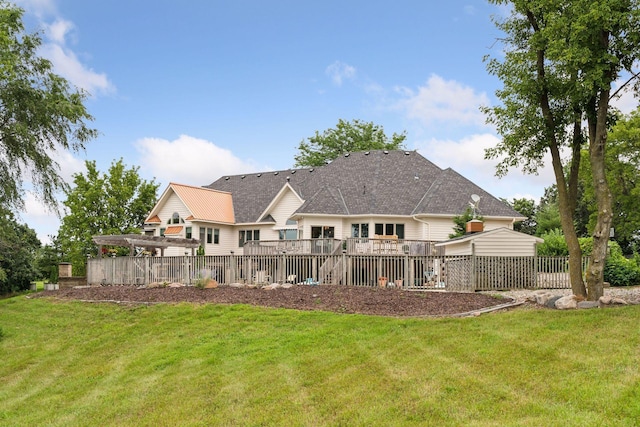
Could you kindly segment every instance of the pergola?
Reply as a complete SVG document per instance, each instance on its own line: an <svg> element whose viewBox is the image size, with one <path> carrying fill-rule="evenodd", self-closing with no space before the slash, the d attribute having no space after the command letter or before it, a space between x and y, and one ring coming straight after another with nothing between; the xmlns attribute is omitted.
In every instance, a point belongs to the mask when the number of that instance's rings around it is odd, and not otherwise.
<svg viewBox="0 0 640 427"><path fill-rule="evenodd" d="M130 256L133 256L137 246L149 250L161 249L161 256L164 256L164 249L170 247L178 247L191 248L191 255L194 256L194 249L200 246L199 240L191 238L179 238L156 236L149 236L138 234L127 234L123 235L111 235L93 236L93 241L99 246L98 253L102 258L102 246L121 246L130 248Z"/></svg>

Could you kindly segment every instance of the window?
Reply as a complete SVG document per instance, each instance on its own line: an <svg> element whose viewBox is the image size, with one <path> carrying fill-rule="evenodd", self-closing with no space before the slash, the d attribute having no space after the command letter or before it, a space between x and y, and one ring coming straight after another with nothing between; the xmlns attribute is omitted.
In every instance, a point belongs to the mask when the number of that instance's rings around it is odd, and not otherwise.
<svg viewBox="0 0 640 427"><path fill-rule="evenodd" d="M282 240L293 240L297 239L297 227L295 229L291 228L280 229L279 232L279 239ZM285 222L287 226L297 226L297 222L297 221L289 219Z"/></svg>
<svg viewBox="0 0 640 427"><path fill-rule="evenodd" d="M215 244L219 244L220 242L220 230L216 228L215 230L214 228L214 233L213 237L214 237L213 243Z"/></svg>
<svg viewBox="0 0 640 427"><path fill-rule="evenodd" d="M211 228L207 228L207 233L206 242L207 244L211 244L213 240L213 229Z"/></svg>
<svg viewBox="0 0 640 427"><path fill-rule="evenodd" d="M203 246L205 242L205 238L206 230L204 227L199 227L199 235L200 245Z"/></svg>
<svg viewBox="0 0 640 427"><path fill-rule="evenodd" d="M404 231L404 224L388 224L376 223L374 228L376 235L396 235L400 239L404 239L405 234Z"/></svg>
<svg viewBox="0 0 640 427"><path fill-rule="evenodd" d="M185 230L185 237L189 239L192 238L192 227L186 227Z"/></svg>
<svg viewBox="0 0 640 427"><path fill-rule="evenodd" d="M335 228L330 226L312 226L311 229L311 239L326 238L334 238L335 230Z"/></svg>
<svg viewBox="0 0 640 427"><path fill-rule="evenodd" d="M361 224L352 224L351 227L351 237L357 237L368 238L369 234L368 229L369 225L368 223L365 223Z"/></svg>
<svg viewBox="0 0 640 427"><path fill-rule="evenodd" d="M166 229L164 228L160 228L160 236L164 236L165 235L165 231Z"/></svg>
<svg viewBox="0 0 640 427"><path fill-rule="evenodd" d="M260 240L260 230L240 230L239 233L239 247L243 247L246 242L254 240Z"/></svg>

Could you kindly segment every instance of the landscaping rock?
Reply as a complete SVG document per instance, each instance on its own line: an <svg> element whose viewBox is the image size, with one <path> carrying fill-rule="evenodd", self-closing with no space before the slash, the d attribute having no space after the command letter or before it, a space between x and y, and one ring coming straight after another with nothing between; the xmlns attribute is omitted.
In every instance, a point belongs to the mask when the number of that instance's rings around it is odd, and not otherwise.
<svg viewBox="0 0 640 427"><path fill-rule="evenodd" d="M207 283L204 288L207 289L217 288L218 287L218 283L216 280L210 279Z"/></svg>
<svg viewBox="0 0 640 427"><path fill-rule="evenodd" d="M247 285L242 283L233 283L229 284L229 287L234 288L243 288L247 287Z"/></svg>
<svg viewBox="0 0 640 427"><path fill-rule="evenodd" d="M571 310L577 308L578 308L578 302L573 295L569 295L567 296L561 297L561 298L557 300L555 305L558 310Z"/></svg>
<svg viewBox="0 0 640 427"><path fill-rule="evenodd" d="M544 304L545 307L551 308L555 309L556 307L555 302L564 297L560 296L551 296L551 297L547 299L547 300Z"/></svg>
<svg viewBox="0 0 640 427"><path fill-rule="evenodd" d="M178 288L185 287L186 285L181 283L173 282L166 286L168 287L171 288Z"/></svg>
<svg viewBox="0 0 640 427"><path fill-rule="evenodd" d="M273 283L269 285L267 285L262 287L263 290L274 290L280 287L281 286L277 283Z"/></svg>
<svg viewBox="0 0 640 427"><path fill-rule="evenodd" d="M540 305L546 305L549 300L553 296L550 292L546 291L538 291L533 294L536 303Z"/></svg>
<svg viewBox="0 0 640 427"><path fill-rule="evenodd" d="M628 304L624 299L616 297L613 297L611 301L611 304L614 305L626 305Z"/></svg>
<svg viewBox="0 0 640 427"><path fill-rule="evenodd" d="M604 295L599 298L599 302L604 305L608 305L611 304L612 298L612 297L608 295Z"/></svg>
<svg viewBox="0 0 640 427"><path fill-rule="evenodd" d="M294 285L290 283L285 283L280 286L280 287L284 289L289 289L293 287Z"/></svg>
<svg viewBox="0 0 640 427"><path fill-rule="evenodd" d="M585 309L598 308L601 304L597 301L582 301L578 302L577 307L579 309Z"/></svg>

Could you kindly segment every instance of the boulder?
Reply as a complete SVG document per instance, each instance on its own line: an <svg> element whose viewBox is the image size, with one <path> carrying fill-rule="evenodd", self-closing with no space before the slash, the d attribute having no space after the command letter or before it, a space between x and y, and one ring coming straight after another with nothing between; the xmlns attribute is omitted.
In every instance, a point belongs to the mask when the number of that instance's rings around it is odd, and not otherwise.
<svg viewBox="0 0 640 427"><path fill-rule="evenodd" d="M571 296L563 296L559 298L555 301L555 308L562 310L571 309L576 309L577 307L577 302L573 295L569 295Z"/></svg>
<svg viewBox="0 0 640 427"><path fill-rule="evenodd" d="M294 286L293 284L289 283L285 283L280 286L280 287L284 289L288 289Z"/></svg>
<svg viewBox="0 0 640 427"><path fill-rule="evenodd" d="M551 292L545 291L538 291L533 294L534 299L535 297L535 302L540 305L545 305L552 296Z"/></svg>
<svg viewBox="0 0 640 427"><path fill-rule="evenodd" d="M612 298L612 297L608 295L604 295L599 298L599 302L604 305L608 305L611 304Z"/></svg>
<svg viewBox="0 0 640 427"><path fill-rule="evenodd" d="M262 287L263 290L274 290L280 287L281 286L277 283L273 283L269 285L267 285Z"/></svg>
<svg viewBox="0 0 640 427"><path fill-rule="evenodd" d="M555 304L556 302L557 301L563 297L561 296L550 296L544 304L545 307L552 308L557 308Z"/></svg>
<svg viewBox="0 0 640 427"><path fill-rule="evenodd" d="M247 287L247 285L242 283L233 283L229 284L229 287L236 288L243 288Z"/></svg>
<svg viewBox="0 0 640 427"><path fill-rule="evenodd" d="M598 301L601 304L607 305L611 304L611 296L607 295L602 295Z"/></svg>
<svg viewBox="0 0 640 427"><path fill-rule="evenodd" d="M216 280L210 279L206 284L204 288L207 289L217 288L218 287L218 283Z"/></svg>
<svg viewBox="0 0 640 427"><path fill-rule="evenodd" d="M611 304L614 305L626 305L628 304L624 299L616 297L613 297L611 301Z"/></svg>
<svg viewBox="0 0 640 427"><path fill-rule="evenodd" d="M601 304L597 301L579 301L577 304L577 308L580 309L585 309L598 308Z"/></svg>
<svg viewBox="0 0 640 427"><path fill-rule="evenodd" d="M181 283L175 282L168 284L167 287L172 288L178 288L185 287L186 285Z"/></svg>

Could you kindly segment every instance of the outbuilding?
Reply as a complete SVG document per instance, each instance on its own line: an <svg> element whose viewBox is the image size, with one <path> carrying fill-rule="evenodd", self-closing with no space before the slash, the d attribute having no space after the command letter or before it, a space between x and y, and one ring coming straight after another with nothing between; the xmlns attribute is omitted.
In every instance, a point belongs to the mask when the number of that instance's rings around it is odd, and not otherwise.
<svg viewBox="0 0 640 427"><path fill-rule="evenodd" d="M438 243L434 246L443 248L445 255L465 255L488 256L504 256L508 257L521 256L536 256L536 245L542 243L544 240L538 237L522 233L504 227L485 231L473 233Z"/></svg>
<svg viewBox="0 0 640 427"><path fill-rule="evenodd" d="M494 289L533 288L537 287L538 279L536 259L536 245L544 241L540 238L522 233L506 228L499 228L491 230L475 232L463 236L438 243L434 246L444 248L444 254L451 271L454 264L458 270L471 271L472 281L467 280L469 276L458 277L450 275L448 284L453 287L472 291Z"/></svg>

